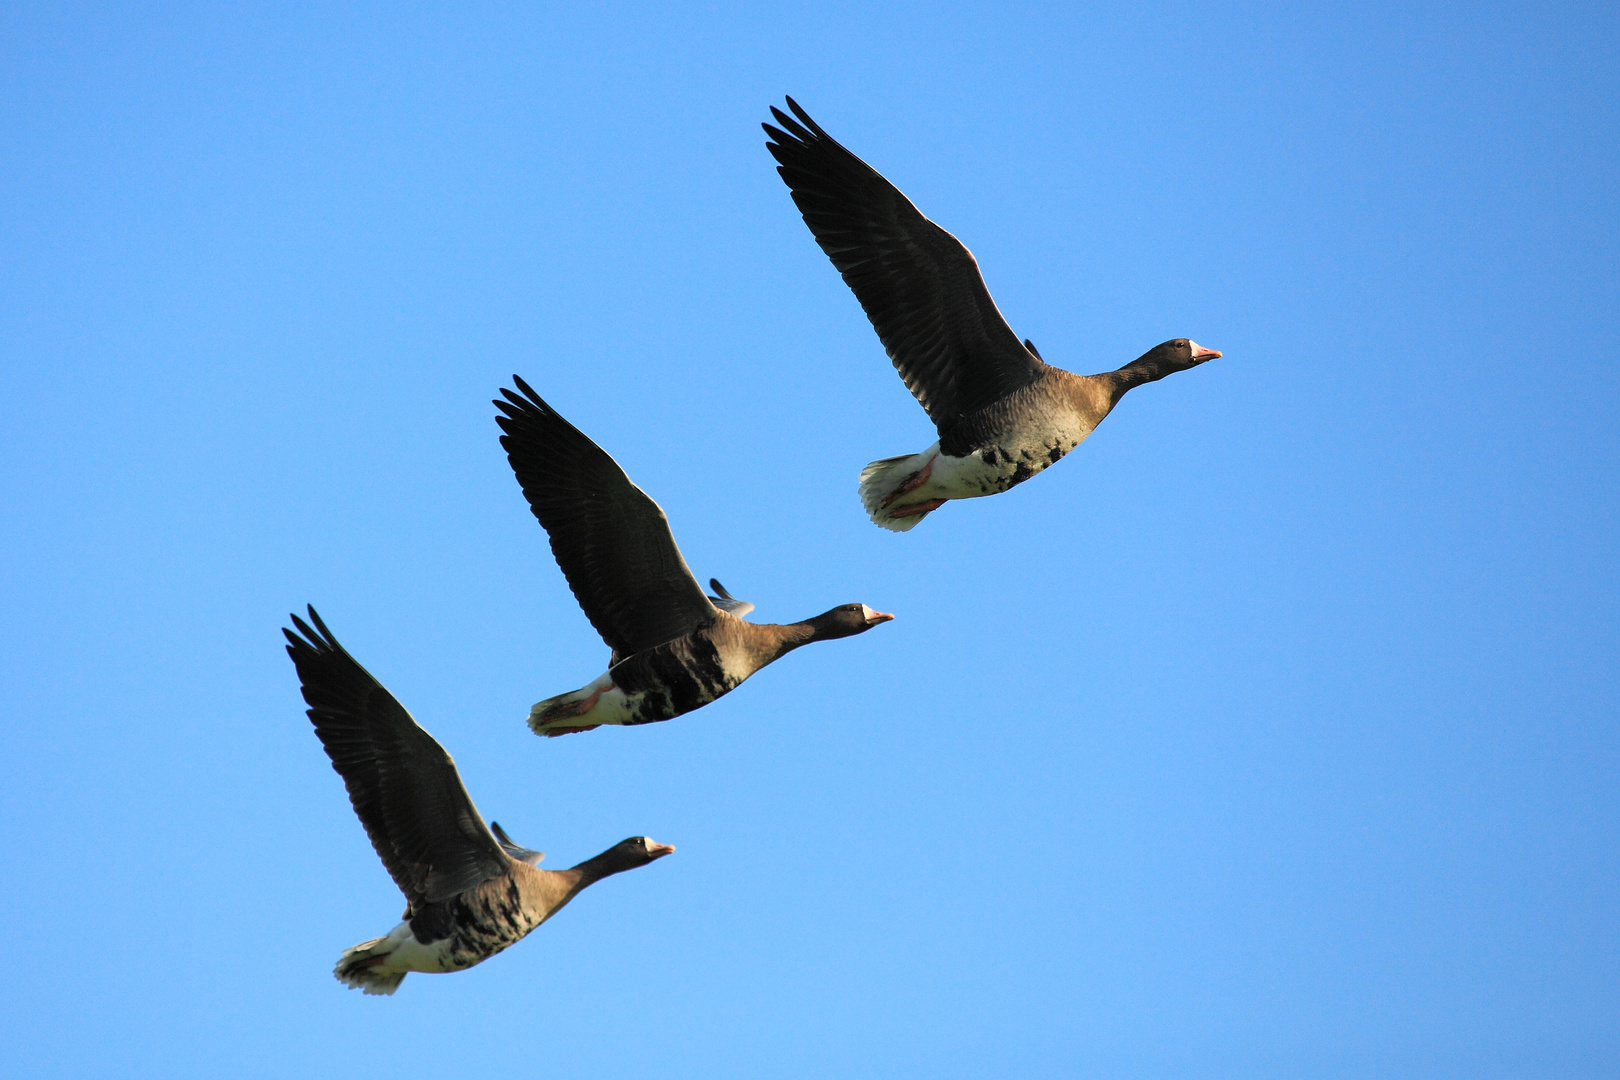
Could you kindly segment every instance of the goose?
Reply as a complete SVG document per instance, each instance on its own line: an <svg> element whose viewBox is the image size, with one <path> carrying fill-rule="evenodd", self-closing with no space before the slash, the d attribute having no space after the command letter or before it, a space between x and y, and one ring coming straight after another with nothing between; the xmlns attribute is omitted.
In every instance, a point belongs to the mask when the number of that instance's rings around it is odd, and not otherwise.
<svg viewBox="0 0 1620 1080"><path fill-rule="evenodd" d="M582 890L608 876L645 865L675 851L644 836L631 837L568 870L538 870L543 853L514 844L498 823L484 824L449 754L370 673L351 657L310 606L308 623L292 614L297 632L283 628L315 731L347 789L353 807L384 866L408 901L402 921L387 934L344 950L334 972L338 980L367 994L392 995L409 972L439 973L469 969L522 939L561 909Z"/></svg>
<svg viewBox="0 0 1620 1080"><path fill-rule="evenodd" d="M872 522L891 531L908 531L949 500L998 494L1036 475L1077 447L1131 388L1222 356L1184 337L1166 341L1114 371L1084 377L1046 364L1031 341L1020 341L998 311L970 251L952 235L928 219L887 179L834 140L789 96L792 117L770 108L780 128L763 124L779 172L813 236L858 299L902 379L936 425L939 440L924 451L870 462L859 475L859 494Z"/></svg>
<svg viewBox="0 0 1620 1080"><path fill-rule="evenodd" d="M553 737L607 725L635 725L668 720L712 702L773 661L804 644L860 634L895 617L859 603L844 604L812 618L793 624L755 624L742 619L754 606L736 599L712 578L713 597L704 594L681 555L661 507L633 483L613 458L556 412L525 381L513 375L519 393L502 387L497 419L511 466L533 513L549 535L552 552L585 615L611 649L608 670L587 686L534 704L527 722L536 734Z"/></svg>

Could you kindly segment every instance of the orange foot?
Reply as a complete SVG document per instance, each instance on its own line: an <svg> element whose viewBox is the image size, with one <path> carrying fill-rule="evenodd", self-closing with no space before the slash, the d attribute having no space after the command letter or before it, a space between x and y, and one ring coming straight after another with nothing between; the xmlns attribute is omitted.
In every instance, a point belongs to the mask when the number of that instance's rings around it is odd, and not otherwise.
<svg viewBox="0 0 1620 1080"><path fill-rule="evenodd" d="M610 687L605 687L582 700L570 703L561 703L551 707L541 716L542 723L548 724L556 720L582 716L594 709L600 697Z"/></svg>
<svg viewBox="0 0 1620 1080"><path fill-rule="evenodd" d="M946 499L935 499L898 508L890 511L889 516L894 518L920 515L933 511L943 505Z"/></svg>
<svg viewBox="0 0 1620 1080"><path fill-rule="evenodd" d="M886 508L902 495L914 490L927 482L931 474L932 466L937 458L937 454L935 458L931 458L922 470L915 474L883 499L880 506Z"/></svg>
<svg viewBox="0 0 1620 1080"><path fill-rule="evenodd" d="M547 738L591 730L602 725L596 724L573 727L548 727L542 732Z"/></svg>

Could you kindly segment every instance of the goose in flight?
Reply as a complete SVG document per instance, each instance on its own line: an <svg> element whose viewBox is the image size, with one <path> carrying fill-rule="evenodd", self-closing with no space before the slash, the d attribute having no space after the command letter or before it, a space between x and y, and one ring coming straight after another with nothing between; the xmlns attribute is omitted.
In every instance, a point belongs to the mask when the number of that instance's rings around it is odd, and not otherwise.
<svg viewBox="0 0 1620 1080"><path fill-rule="evenodd" d="M804 644L859 634L894 617L859 603L844 604L805 621L789 624L756 624L742 620L753 605L735 599L713 578L710 583L717 595L707 597L682 558L662 509L634 484L610 456L543 401L527 383L513 375L520 393L502 388L497 420L509 461L531 510L549 535L552 551L583 611L611 649L608 671L583 688L544 700L532 707L528 722L534 733L550 737L612 724L633 725L668 720L714 701L768 664Z"/></svg>
<svg viewBox="0 0 1620 1080"><path fill-rule="evenodd" d="M1044 363L1032 342L1020 340L998 312L971 253L958 239L928 219L883 176L829 136L794 100L786 99L793 116L770 109L780 127L763 124L779 172L814 237L860 302L900 376L935 424L940 439L925 451L871 462L860 474L860 496L873 523L893 531L907 531L946 501L1001 493L1042 471L1081 443L1131 388L1222 356L1184 337L1164 342L1118 370L1083 377Z"/></svg>
<svg viewBox="0 0 1620 1080"><path fill-rule="evenodd" d="M408 972L450 972L472 967L520 940L551 917L583 889L608 876L647 864L675 850L644 837L632 837L568 870L538 870L543 854L514 844L497 823L486 827L464 786L452 758L372 675L349 655L310 606L309 623L292 615L296 631L283 629L315 731L347 789L351 803L384 865L408 901L403 921L385 935L345 950L333 974L341 981L368 994L393 994Z"/></svg>

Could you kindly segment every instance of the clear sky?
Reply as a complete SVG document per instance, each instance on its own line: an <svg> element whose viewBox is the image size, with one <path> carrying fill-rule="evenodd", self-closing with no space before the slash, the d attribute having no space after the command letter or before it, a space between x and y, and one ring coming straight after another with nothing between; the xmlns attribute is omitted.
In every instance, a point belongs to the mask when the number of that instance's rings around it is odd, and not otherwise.
<svg viewBox="0 0 1620 1080"><path fill-rule="evenodd" d="M4 755L0 1044L17 1076L521 1075L595 1077L1600 1077L1620 1069L1620 734L1616 728L1620 24L1611 5L842 4L7 5L0 15L0 750ZM776 177L758 124L786 92L973 249L1010 324L1060 367L1105 371L1176 335L1225 351L1225 358L1133 392L1085 445L1050 472L1002 497L950 505L905 536L872 527L854 495L859 467L935 438ZM802 650L713 706L666 724L539 741L523 725L528 705L598 676L608 654L574 603L500 453L490 397L516 371L610 451L667 512L690 565L783 622L858 599L899 617L865 636ZM341 949L391 928L402 906L309 727L278 629L306 602L455 756L479 808L560 868L640 832L679 847L676 856L597 886L530 939L469 973L410 977L395 998L362 998L329 974Z"/></svg>

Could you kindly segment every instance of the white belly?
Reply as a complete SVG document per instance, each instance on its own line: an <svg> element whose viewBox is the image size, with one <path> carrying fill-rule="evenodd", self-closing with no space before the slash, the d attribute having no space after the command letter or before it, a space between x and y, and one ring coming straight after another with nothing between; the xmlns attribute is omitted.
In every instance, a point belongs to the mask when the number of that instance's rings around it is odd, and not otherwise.
<svg viewBox="0 0 1620 1080"><path fill-rule="evenodd" d="M1062 422L1040 427L1020 440L1005 440L1001 444L982 447L964 457L954 457L940 453L934 463L929 482L907 497L908 503L936 498L953 499L975 498L1000 493L1043 471L1071 451L1088 436L1093 427L1072 416L1062 418Z"/></svg>
<svg viewBox="0 0 1620 1080"><path fill-rule="evenodd" d="M634 722L636 706L644 695L629 695L615 684L609 671L583 688L542 701L532 707L529 719L530 728L541 734L557 729L580 730L602 725L619 725Z"/></svg>
<svg viewBox="0 0 1620 1080"><path fill-rule="evenodd" d="M377 967L378 971L392 973L414 972L427 973L442 973L459 969L451 961L451 939L447 938L424 945L415 938L408 921L397 925L385 938L386 946L375 947L372 951L380 953L386 951L386 957Z"/></svg>

